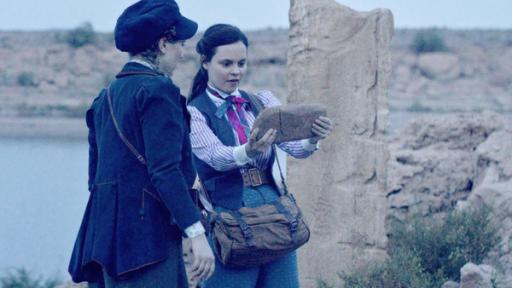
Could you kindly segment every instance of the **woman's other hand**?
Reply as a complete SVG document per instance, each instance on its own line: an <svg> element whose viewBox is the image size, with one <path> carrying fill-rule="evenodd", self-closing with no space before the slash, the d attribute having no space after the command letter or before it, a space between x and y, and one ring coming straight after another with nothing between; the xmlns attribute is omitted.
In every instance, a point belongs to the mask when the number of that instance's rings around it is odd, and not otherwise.
<svg viewBox="0 0 512 288"><path fill-rule="evenodd" d="M332 121L327 117L323 116L319 116L315 121L312 126L312 133L317 136L310 138L310 142L315 145L319 140L324 139L329 136L333 129Z"/></svg>
<svg viewBox="0 0 512 288"><path fill-rule="evenodd" d="M245 147L247 156L250 158L254 158L261 153L265 152L274 142L277 136L277 129L270 129L257 141L257 136L259 131L258 127L252 131L249 139Z"/></svg>
<svg viewBox="0 0 512 288"><path fill-rule="evenodd" d="M215 267L215 260L214 255L207 241L205 234L201 234L201 235L191 238L191 245L193 258L191 269L191 277L194 281L197 280L198 282L203 281L209 278L213 274Z"/></svg>

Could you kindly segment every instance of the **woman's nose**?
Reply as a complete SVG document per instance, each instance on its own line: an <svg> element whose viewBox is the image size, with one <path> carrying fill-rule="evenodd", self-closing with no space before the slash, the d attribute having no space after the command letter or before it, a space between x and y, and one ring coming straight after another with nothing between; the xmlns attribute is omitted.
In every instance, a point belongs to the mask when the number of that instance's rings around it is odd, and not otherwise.
<svg viewBox="0 0 512 288"><path fill-rule="evenodd" d="M231 74L235 75L239 75L241 70L240 69L236 64L232 70L231 69Z"/></svg>

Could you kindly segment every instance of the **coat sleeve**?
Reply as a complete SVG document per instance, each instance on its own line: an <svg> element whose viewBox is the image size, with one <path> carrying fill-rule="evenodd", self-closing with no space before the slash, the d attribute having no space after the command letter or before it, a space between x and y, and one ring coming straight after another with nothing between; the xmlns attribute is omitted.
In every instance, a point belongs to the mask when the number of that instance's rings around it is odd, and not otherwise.
<svg viewBox="0 0 512 288"><path fill-rule="evenodd" d="M95 137L94 116L93 105L86 113L86 122L88 129L89 156L88 171L88 187L89 191L92 191L93 185L95 179L97 166L98 154L97 146Z"/></svg>
<svg viewBox="0 0 512 288"><path fill-rule="evenodd" d="M152 183L157 190L161 199L171 213L177 225L183 230L200 220L199 213L191 197L183 172L180 167L182 153L183 137L187 137L184 113L180 104L180 98L179 89L174 86L161 84L157 87L143 88L138 96L143 98L140 105L140 118L148 170Z"/></svg>

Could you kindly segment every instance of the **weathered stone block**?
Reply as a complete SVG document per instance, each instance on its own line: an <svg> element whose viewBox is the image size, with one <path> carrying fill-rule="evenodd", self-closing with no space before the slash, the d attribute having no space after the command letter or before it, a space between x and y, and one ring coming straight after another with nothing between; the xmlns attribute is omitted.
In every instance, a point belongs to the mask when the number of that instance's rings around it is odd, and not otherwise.
<svg viewBox="0 0 512 288"><path fill-rule="evenodd" d="M362 13L354 11L331 0L291 0L288 69L289 103L321 103L328 107L327 115L336 123L332 136L321 143L321 149L312 158L305 161L291 160L289 164L288 177L291 190L295 193L312 230L311 242L300 250L300 263L301 287L315 287L316 279L323 279L330 283L340 283L339 272L349 272L361 265L385 258L386 233L385 228L386 204L385 191L388 150L382 138L388 112L386 97L390 68L389 44L393 33L393 19L389 10L380 9Z"/></svg>

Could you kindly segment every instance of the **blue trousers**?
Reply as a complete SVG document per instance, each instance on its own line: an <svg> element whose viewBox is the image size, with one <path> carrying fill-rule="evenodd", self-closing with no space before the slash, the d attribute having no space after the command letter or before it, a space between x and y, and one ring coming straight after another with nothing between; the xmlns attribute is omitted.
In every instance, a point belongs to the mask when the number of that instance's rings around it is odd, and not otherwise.
<svg viewBox="0 0 512 288"><path fill-rule="evenodd" d="M242 269L235 269L226 267L216 259L214 275L204 283L203 287L208 288L297 288L299 287L296 251L293 252L274 261L261 266ZM276 200L279 196L278 192L273 186L267 185L262 185L257 187L245 188L243 192L243 205L247 207L257 207ZM222 207L216 207L217 210L222 210Z"/></svg>

